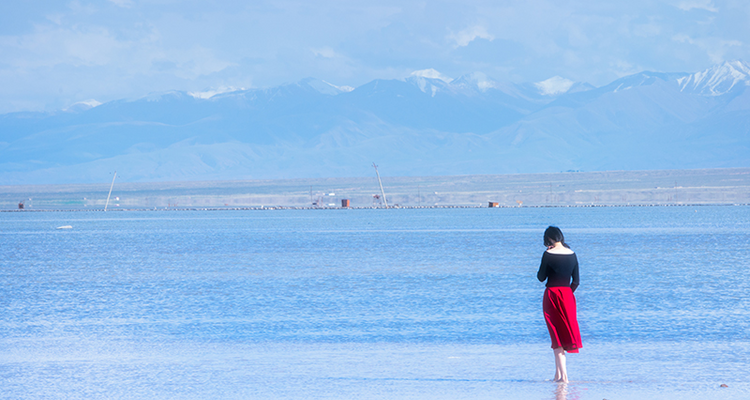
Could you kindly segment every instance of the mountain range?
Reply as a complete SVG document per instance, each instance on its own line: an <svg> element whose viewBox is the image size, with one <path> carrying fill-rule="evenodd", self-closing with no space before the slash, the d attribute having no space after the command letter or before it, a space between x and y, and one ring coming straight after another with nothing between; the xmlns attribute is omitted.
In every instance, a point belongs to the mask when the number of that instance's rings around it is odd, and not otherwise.
<svg viewBox="0 0 750 400"><path fill-rule="evenodd" d="M695 73L643 72L621 78L601 88L557 77L542 82L519 84L497 81L479 72L451 79L433 70L422 70L400 80L375 80L356 88L337 86L312 78L277 87L213 93L167 92L103 103L87 101L53 113L25 112L0 115L0 185L107 182L115 170L124 181L139 182L337 177L372 175L372 162L379 164L382 175L413 176L592 171L750 167L750 63L732 60Z"/></svg>

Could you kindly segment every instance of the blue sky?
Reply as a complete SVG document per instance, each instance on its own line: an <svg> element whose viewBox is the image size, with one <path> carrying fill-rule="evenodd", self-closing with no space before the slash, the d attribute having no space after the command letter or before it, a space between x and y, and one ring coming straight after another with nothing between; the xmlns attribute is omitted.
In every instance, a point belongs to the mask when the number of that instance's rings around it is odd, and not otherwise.
<svg viewBox="0 0 750 400"><path fill-rule="evenodd" d="M501 81L536 82L556 76L600 86L622 76L645 70L668 72L695 72L725 60L750 59L750 2L745 0L603 1L481 1L359 1L353 0L271 1L73 0L16 0L0 4L0 113L62 109L78 101L95 100L101 102L170 90L201 91L275 86L313 76L336 85L358 86L377 78L403 78L415 70L433 68L450 77L478 71Z"/></svg>

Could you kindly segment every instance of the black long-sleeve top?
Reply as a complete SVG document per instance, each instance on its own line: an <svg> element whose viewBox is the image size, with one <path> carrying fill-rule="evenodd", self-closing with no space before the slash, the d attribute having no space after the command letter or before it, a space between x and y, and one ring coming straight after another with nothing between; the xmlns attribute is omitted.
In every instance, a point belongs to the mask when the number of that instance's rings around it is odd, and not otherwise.
<svg viewBox="0 0 750 400"><path fill-rule="evenodd" d="M569 254L558 254L550 253L545 251L542 257L541 264L537 276L538 280L543 282L547 278L546 287L562 287L569 286L574 292L579 285L579 266L575 253Z"/></svg>

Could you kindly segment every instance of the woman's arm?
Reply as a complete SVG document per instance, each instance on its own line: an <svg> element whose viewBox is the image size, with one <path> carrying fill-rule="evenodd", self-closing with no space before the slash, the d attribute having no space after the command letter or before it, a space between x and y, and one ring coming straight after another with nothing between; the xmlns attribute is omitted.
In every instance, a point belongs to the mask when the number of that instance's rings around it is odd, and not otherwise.
<svg viewBox="0 0 750 400"><path fill-rule="evenodd" d="M537 275L538 281L543 282L547 277L547 263L546 256L547 258L547 254L546 251L543 255L539 269Z"/></svg>
<svg viewBox="0 0 750 400"><path fill-rule="evenodd" d="M579 265L577 260L577 256L576 256L574 269L573 270L572 275L571 290L574 292L577 288L578 287L580 282L579 273Z"/></svg>

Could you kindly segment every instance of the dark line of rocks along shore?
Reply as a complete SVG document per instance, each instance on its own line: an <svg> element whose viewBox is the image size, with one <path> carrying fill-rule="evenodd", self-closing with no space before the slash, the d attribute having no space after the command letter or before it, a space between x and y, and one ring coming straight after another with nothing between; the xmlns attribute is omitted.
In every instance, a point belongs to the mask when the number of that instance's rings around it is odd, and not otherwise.
<svg viewBox="0 0 750 400"><path fill-rule="evenodd" d="M749 206L750 203L695 203L673 204L643 203L645 204L584 204L562 205L529 205L515 206L505 205L492 207L473 205L449 205L415 206L363 207L325 207L303 206L258 206L236 207L168 207L142 208L115 208L107 210L106 212L155 211L226 211L249 210L350 210L377 209L467 209L490 208L510 209L529 208L597 208L620 207L693 207L716 206ZM84 209L12 209L0 210L2 212L105 212L103 208L88 208Z"/></svg>

